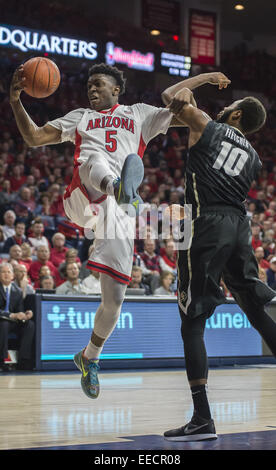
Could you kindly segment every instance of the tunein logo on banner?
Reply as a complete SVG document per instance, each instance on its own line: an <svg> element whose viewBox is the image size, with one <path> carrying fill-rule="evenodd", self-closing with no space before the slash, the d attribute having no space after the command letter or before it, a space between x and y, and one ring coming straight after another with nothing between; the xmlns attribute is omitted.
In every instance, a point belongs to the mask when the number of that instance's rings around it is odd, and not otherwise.
<svg viewBox="0 0 276 470"><path fill-rule="evenodd" d="M60 314L60 308L58 305L54 305L52 309L52 313L48 313L47 315L47 319L51 322L53 322L53 327L54 329L58 329L60 326L60 322L64 321L65 319L65 314Z"/></svg>
<svg viewBox="0 0 276 470"><path fill-rule="evenodd" d="M84 305L79 305L80 311L76 311L74 306L68 306L68 310L64 313L60 313L60 306L56 305L56 304L52 306L52 312L47 314L47 319L53 327L54 329L58 329L62 327L62 325L67 328L83 330L84 329L90 329L94 327L94 324L96 313L95 311L86 311L87 303L84 303ZM122 330L127 329L133 329L133 318L132 313L128 312L121 312L121 314L115 327Z"/></svg>

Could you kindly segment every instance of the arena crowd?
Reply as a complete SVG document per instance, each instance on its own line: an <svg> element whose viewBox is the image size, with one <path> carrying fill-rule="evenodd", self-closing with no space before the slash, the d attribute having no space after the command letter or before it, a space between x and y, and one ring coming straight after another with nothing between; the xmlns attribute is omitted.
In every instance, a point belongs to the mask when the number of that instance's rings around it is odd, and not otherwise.
<svg viewBox="0 0 276 470"><path fill-rule="evenodd" d="M98 274L86 269L85 265L93 246L93 239L86 237L84 231L70 222L64 212L62 200L63 192L72 179L74 146L70 143L54 146L28 148L18 132L8 99L9 80L18 60L17 54L8 54L2 51L0 57L0 98L0 262L9 261L13 266L19 287L27 285L32 289L56 289L57 293L69 293L80 292L84 294L100 292ZM262 53L251 54L246 52L245 47L241 46L230 52L222 53L222 64L220 68L227 74L229 62L238 54L241 58L229 72L233 85L238 90L256 91L262 95L269 116L265 127L248 138L259 154L264 167L250 189L246 203L247 211L252 220L252 246L259 264L260 276L273 288L276 284L276 144L275 125L276 121L275 86L272 79L276 64L275 58ZM183 128L171 128L166 136L160 135L150 142L144 155L145 178L139 192L146 203L158 207L162 204L183 203L185 162L187 155L187 130ZM145 239L136 239L135 244L134 267L130 288L145 288L145 294L161 294L175 295L177 287L176 250L173 238L162 239L162 230L157 222L157 232L148 231ZM24 94L23 102L36 123L40 125L78 107L87 107L86 86L88 64L82 63L80 71L71 72L63 61L60 65L62 72L62 85L56 94L44 100L35 100ZM160 94L130 86L120 102L130 104L141 101L162 107ZM198 105L215 119L217 113L225 103L201 97ZM230 294L222 282L226 295ZM261 80L264 69L266 80ZM147 218L142 221L147 227Z"/></svg>

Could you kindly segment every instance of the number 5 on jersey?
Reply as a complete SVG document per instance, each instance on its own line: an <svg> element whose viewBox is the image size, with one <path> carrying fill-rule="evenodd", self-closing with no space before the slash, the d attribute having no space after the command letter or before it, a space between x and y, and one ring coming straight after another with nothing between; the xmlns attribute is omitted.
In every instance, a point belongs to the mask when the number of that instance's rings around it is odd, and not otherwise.
<svg viewBox="0 0 276 470"><path fill-rule="evenodd" d="M111 152L115 152L117 149L117 140L113 137L118 134L116 130L109 130L105 132L105 147L107 151Z"/></svg>
<svg viewBox="0 0 276 470"><path fill-rule="evenodd" d="M234 146L230 143L222 140L222 148L212 168L219 169L223 168L226 173L230 176L238 176L242 170L248 158L248 153L244 150Z"/></svg>

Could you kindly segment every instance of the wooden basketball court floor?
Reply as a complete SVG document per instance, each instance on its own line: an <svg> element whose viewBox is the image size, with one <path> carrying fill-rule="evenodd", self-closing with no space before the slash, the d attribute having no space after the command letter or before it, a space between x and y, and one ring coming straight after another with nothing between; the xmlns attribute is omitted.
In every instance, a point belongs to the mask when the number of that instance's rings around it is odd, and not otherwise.
<svg viewBox="0 0 276 470"><path fill-rule="evenodd" d="M276 364L261 364L254 366L237 366L210 369L208 394L218 436L218 440L189 443L170 442L163 439L163 431L183 425L192 417L192 405L185 370L173 369L122 371L104 371L100 372L101 393L97 400L88 399L80 388L80 372L16 372L0 373L0 450L103 450L162 450L166 451L203 450L276 450Z"/></svg>

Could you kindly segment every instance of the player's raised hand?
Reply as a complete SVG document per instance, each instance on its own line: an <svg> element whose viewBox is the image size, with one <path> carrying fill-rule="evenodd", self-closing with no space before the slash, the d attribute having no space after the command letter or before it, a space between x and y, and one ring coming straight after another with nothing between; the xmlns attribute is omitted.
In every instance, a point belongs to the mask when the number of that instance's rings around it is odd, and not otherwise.
<svg viewBox="0 0 276 470"><path fill-rule="evenodd" d="M213 85L218 85L219 89L227 88L227 86L231 83L231 79L230 81L227 76L220 72L211 72L210 74L209 72L208 83L209 83Z"/></svg>
<svg viewBox="0 0 276 470"><path fill-rule="evenodd" d="M15 71L12 78L10 86L10 103L18 101L21 93L24 89L25 86L24 81L25 83L24 70L22 63Z"/></svg>

